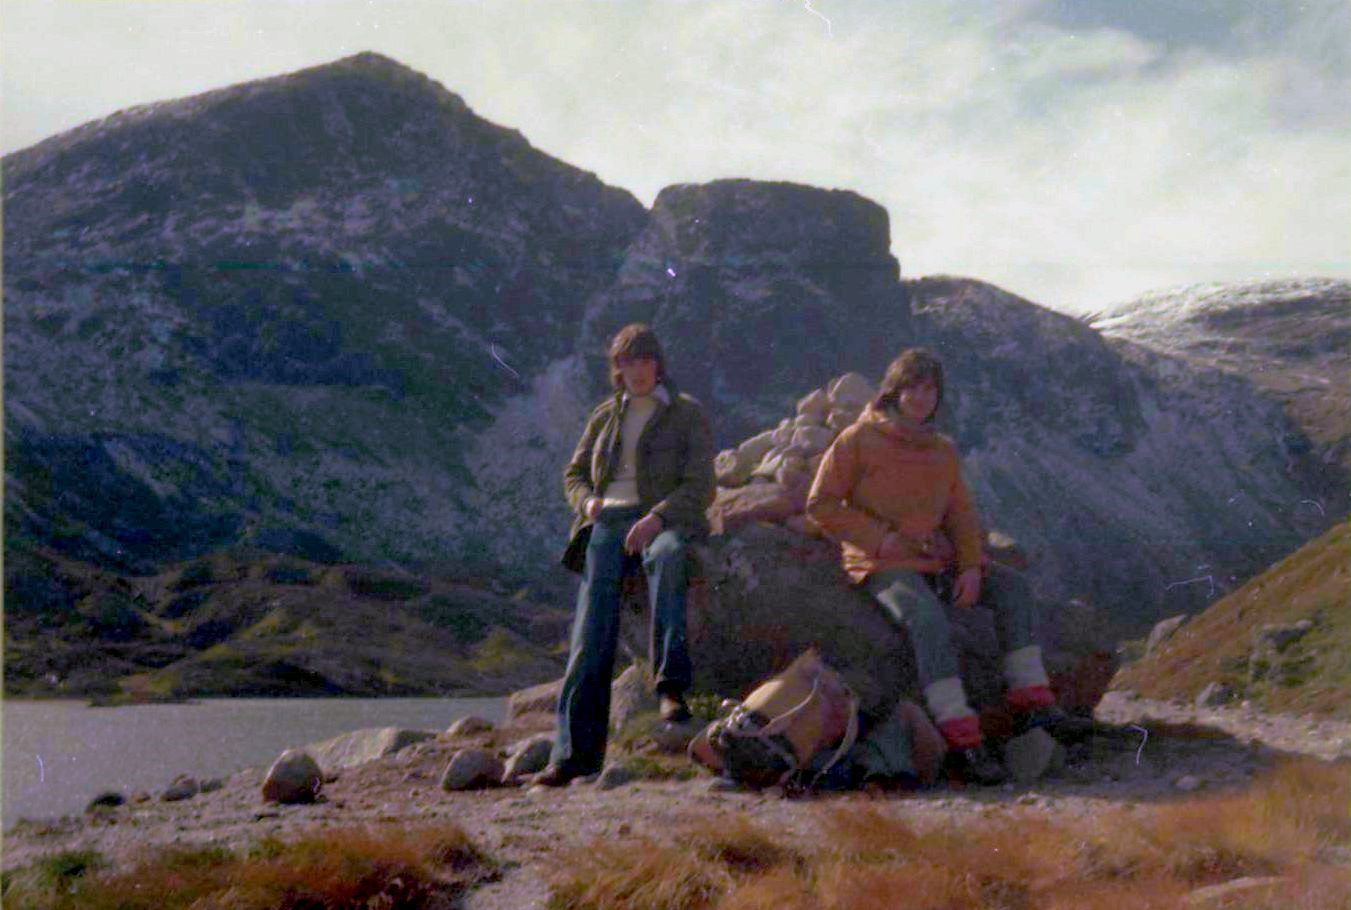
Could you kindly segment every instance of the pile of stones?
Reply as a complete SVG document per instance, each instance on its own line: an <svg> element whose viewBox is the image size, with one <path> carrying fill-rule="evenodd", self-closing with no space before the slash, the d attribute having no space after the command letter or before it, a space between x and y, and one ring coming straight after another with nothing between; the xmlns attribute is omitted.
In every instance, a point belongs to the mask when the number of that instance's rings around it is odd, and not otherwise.
<svg viewBox="0 0 1351 910"><path fill-rule="evenodd" d="M783 525L797 532L814 536L819 533L804 513L807 495L824 452L843 429L853 423L876 394L875 388L859 373L846 373L798 400L794 416L784 418L779 424L719 453L715 460L718 488L716 498L708 513L715 533L728 533L749 522L762 521Z"/></svg>

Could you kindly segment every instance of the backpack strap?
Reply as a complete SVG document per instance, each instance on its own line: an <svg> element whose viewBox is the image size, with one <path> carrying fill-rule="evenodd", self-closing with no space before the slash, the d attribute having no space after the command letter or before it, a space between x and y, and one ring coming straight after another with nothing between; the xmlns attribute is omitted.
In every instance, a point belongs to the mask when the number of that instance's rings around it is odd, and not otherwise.
<svg viewBox="0 0 1351 910"><path fill-rule="evenodd" d="M819 672L814 678L812 687L808 694L796 705L772 719L759 731L758 735L771 736L780 735L792 722L798 714L807 708L821 689L821 676Z"/></svg>
<svg viewBox="0 0 1351 910"><path fill-rule="evenodd" d="M857 738L859 726L858 719L858 699L850 689L849 696L848 722L846 732L839 745L828 761L813 774L811 785L815 785L816 781L838 763L849 751L853 746Z"/></svg>

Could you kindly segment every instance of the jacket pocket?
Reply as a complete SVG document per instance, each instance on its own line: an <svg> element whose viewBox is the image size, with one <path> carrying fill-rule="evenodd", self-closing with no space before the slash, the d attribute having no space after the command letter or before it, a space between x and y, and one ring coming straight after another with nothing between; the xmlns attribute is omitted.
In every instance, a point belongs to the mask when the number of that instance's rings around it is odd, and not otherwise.
<svg viewBox="0 0 1351 910"><path fill-rule="evenodd" d="M585 570L585 556L594 525L590 524L585 524L571 537L560 558L560 564L570 571L580 574Z"/></svg>

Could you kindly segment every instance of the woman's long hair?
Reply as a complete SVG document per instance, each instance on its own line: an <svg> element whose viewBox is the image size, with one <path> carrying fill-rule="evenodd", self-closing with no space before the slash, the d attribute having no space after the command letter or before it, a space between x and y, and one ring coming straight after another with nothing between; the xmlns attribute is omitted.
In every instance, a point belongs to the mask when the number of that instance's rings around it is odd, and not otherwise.
<svg viewBox="0 0 1351 910"><path fill-rule="evenodd" d="M942 403L944 392L943 365L938 356L926 348L911 348L904 351L891 362L886 371L878 393L872 404L876 410L898 409L900 393L904 388L932 380L937 391L937 399L934 410L926 421L932 420Z"/></svg>

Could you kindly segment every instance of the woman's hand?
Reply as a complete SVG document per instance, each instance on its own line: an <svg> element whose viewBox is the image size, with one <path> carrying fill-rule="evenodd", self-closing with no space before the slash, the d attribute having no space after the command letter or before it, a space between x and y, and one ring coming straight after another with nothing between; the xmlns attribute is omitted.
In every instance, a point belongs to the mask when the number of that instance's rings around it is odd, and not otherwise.
<svg viewBox="0 0 1351 910"><path fill-rule="evenodd" d="M583 512L586 519L594 522L602 510L602 499L593 495L584 502Z"/></svg>
<svg viewBox="0 0 1351 910"><path fill-rule="evenodd" d="M649 512L632 526L625 539L625 549L628 554L639 554L662 530L664 526L664 521L659 515Z"/></svg>
<svg viewBox="0 0 1351 910"><path fill-rule="evenodd" d="M904 538L897 531L889 531L884 536L878 550L877 556L878 560L895 560L903 558L909 554Z"/></svg>
<svg viewBox="0 0 1351 910"><path fill-rule="evenodd" d="M981 570L977 567L972 567L964 570L958 575L954 584L954 603L956 607L964 608L972 606L979 599L981 584Z"/></svg>

